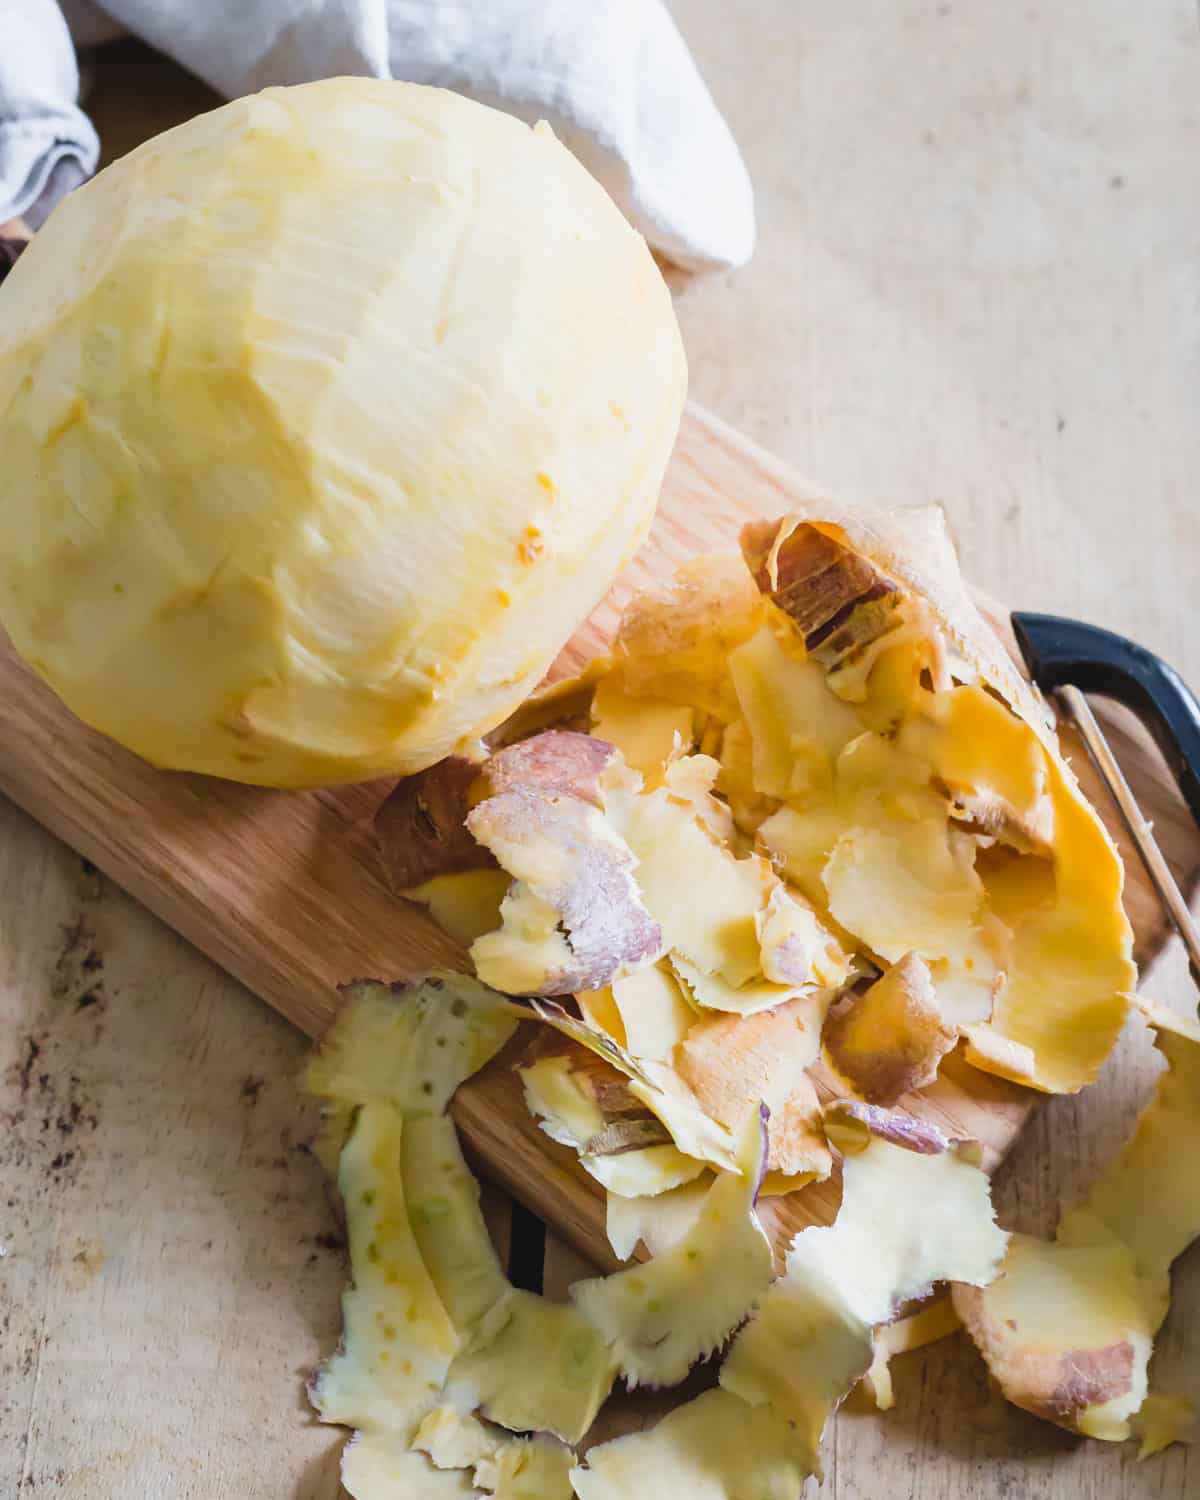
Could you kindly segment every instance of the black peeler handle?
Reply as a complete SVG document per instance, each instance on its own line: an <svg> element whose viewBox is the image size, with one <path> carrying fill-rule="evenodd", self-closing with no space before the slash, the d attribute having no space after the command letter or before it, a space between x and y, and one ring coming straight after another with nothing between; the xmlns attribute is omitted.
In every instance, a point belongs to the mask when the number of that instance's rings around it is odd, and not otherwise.
<svg viewBox="0 0 1200 1500"><path fill-rule="evenodd" d="M0 237L0 282L4 279L15 264L17 259L24 249L28 241L22 238L8 237Z"/></svg>
<svg viewBox="0 0 1200 1500"><path fill-rule="evenodd" d="M1069 683L1084 691L1115 699L1131 709L1152 734L1196 822L1200 827L1200 703L1178 673L1154 653L1108 630L1069 619L1034 613L1014 613L1010 619L1031 677L1045 693Z"/></svg>

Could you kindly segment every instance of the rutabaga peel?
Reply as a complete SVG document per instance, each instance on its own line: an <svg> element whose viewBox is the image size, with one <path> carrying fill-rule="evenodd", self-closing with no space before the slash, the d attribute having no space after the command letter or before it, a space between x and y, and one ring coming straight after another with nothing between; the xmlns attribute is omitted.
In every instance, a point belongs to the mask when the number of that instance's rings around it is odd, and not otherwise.
<svg viewBox="0 0 1200 1500"><path fill-rule="evenodd" d="M481 1324L471 1342L456 1355L446 1375L446 1393L451 1402L477 1407L487 1418L513 1431L546 1430L569 1442L576 1442L586 1433L613 1383L618 1365L603 1334L574 1303L553 1303L532 1293L509 1287Z"/></svg>
<svg viewBox="0 0 1200 1500"><path fill-rule="evenodd" d="M544 1426L574 1439L586 1431L612 1383L616 1365L604 1338L573 1305L550 1303L512 1287L501 1270L479 1208L478 1190L463 1161L453 1125L445 1113L428 1113L430 1098L445 1108L455 1087L504 1040L486 1026L498 1013L511 1023L504 1000L472 981L449 975L407 987L361 986L350 998L310 1071L310 1081L352 1112L353 1127L341 1154L338 1177L349 1235L352 1284L345 1294L343 1344L314 1381L312 1398L323 1419L359 1428L344 1454L344 1481L357 1500L388 1500L401 1493L474 1494L462 1475L419 1484L430 1463L408 1449L418 1444L436 1463L495 1458L498 1448L484 1449L485 1428L470 1414L477 1406L498 1423L519 1431ZM496 1492L519 1500L523 1473L549 1497L557 1496L568 1464L559 1456L548 1464L525 1453L495 1468Z"/></svg>
<svg viewBox="0 0 1200 1500"><path fill-rule="evenodd" d="M664 946L687 961L700 975L714 975L734 989L762 976L755 917L765 905L773 882L769 864L754 854L740 860L706 827L702 813L667 786L637 797L624 821L624 835L638 862L636 877L644 902L660 924Z"/></svg>
<svg viewBox="0 0 1200 1500"><path fill-rule="evenodd" d="M678 953L672 953L668 961L672 970L683 986L690 1001L697 1009L747 1018L772 1010L797 995L798 986L777 984L758 975L735 987L718 973L707 973Z"/></svg>
<svg viewBox="0 0 1200 1500"><path fill-rule="evenodd" d="M732 1134L704 1113L675 1070L650 1059L638 1060L604 1033L549 1002L534 1000L531 1007L533 1014L563 1034L600 1056L628 1078L630 1092L643 1103L662 1121L680 1152L689 1157L731 1171L739 1171Z"/></svg>
<svg viewBox="0 0 1200 1500"><path fill-rule="evenodd" d="M1169 1307L1169 1266L1200 1233L1200 1023L1144 1000L1139 1006L1167 1063L1129 1141L1106 1168L1083 1202L1063 1215L1054 1242L1014 1235L1001 1277L987 1289L954 1287L955 1307L1009 1401L1067 1428L1114 1442L1130 1437L1148 1395L1148 1366L1154 1337ZM1164 1446L1191 1422L1190 1410L1161 1396L1149 1410L1144 1441L1151 1448Z"/></svg>
<svg viewBox="0 0 1200 1500"><path fill-rule="evenodd" d="M612 1155L582 1155L580 1161L585 1170L613 1196L629 1198L640 1198L669 1192L698 1178L705 1171L705 1163L687 1155L672 1144L648 1147Z"/></svg>
<svg viewBox="0 0 1200 1500"><path fill-rule="evenodd" d="M490 1457L497 1446L496 1436L473 1413L464 1411L450 1403L445 1402L432 1408L421 1421L412 1440L412 1448L426 1455L437 1469L467 1469Z"/></svg>
<svg viewBox="0 0 1200 1500"><path fill-rule="evenodd" d="M633 1056L667 1063L697 1017L665 960L613 981L610 992L624 1031L624 1044Z"/></svg>
<svg viewBox="0 0 1200 1500"><path fill-rule="evenodd" d="M853 966L833 932L828 929L811 906L781 881L775 881L766 904L756 915L755 922L760 948L760 962L764 977L779 984L805 989L836 989L847 981Z"/></svg>
<svg viewBox="0 0 1200 1500"><path fill-rule="evenodd" d="M413 1450L400 1434L381 1430L359 1430L349 1439L343 1451L340 1469L341 1483L353 1500L412 1500L416 1495L422 1500L478 1500L478 1494L468 1472L460 1469L437 1469L423 1452Z"/></svg>
<svg viewBox="0 0 1200 1500"><path fill-rule="evenodd" d="M461 1338L470 1337L509 1286L480 1210L478 1183L464 1161L454 1124L447 1115L412 1117L405 1122L400 1163L410 1225L420 1253L444 1309Z"/></svg>
<svg viewBox="0 0 1200 1500"><path fill-rule="evenodd" d="M338 1182L346 1212L354 1284L343 1294L343 1345L320 1371L312 1387L312 1399L323 1420L408 1437L438 1396L459 1344L458 1335L439 1298L410 1226L401 1170L402 1138L406 1123L396 1107L382 1102L363 1103L341 1159Z"/></svg>
<svg viewBox="0 0 1200 1500"><path fill-rule="evenodd" d="M600 739L614 744L624 755L626 763L641 774L647 787L651 789L662 782L665 767L673 755L689 752L693 746L695 713L691 708L652 698L633 698L625 692L621 673L615 671L608 674L597 684L591 706L592 732Z"/></svg>
<svg viewBox="0 0 1200 1500"><path fill-rule="evenodd" d="M706 1199L711 1182L707 1176L657 1194L634 1197L624 1197L608 1192L606 1209L606 1232L614 1253L622 1260L630 1260L640 1242L652 1256L678 1241L692 1226Z"/></svg>
<svg viewBox="0 0 1200 1500"><path fill-rule="evenodd" d="M1044 705L1033 695L966 594L941 514L935 509L872 513L822 503L801 513L744 528L742 542L749 568L768 602L767 629L737 655L747 723L758 736L756 770L785 802L758 825L759 838L782 870L860 946L892 964L914 951L930 964L941 1014L965 1030L968 1058L978 1067L1049 1092L1074 1092L1093 1078L1120 1031L1134 979L1129 925L1121 906L1122 871L1115 846L1081 793L1054 737ZM778 648L804 666L823 665L829 702L813 696L813 717L844 739L848 712L858 713L864 733L843 740L826 789L818 776L790 793L782 783L789 732L762 687L763 663ZM1030 878L1009 883L1003 916L991 911L979 857L998 842L1026 857ZM1045 901L1045 864L1052 865L1052 900ZM779 681L791 684L800 668L789 662Z"/></svg>
<svg viewBox="0 0 1200 1500"><path fill-rule="evenodd" d="M612 1194L631 1198L662 1193L699 1176L704 1170L704 1162L685 1156L671 1141L670 1134L655 1114L632 1093L623 1074L604 1060L568 1040L558 1039L560 1050L534 1057L518 1068L528 1108L549 1138L577 1150L582 1167Z"/></svg>
<svg viewBox="0 0 1200 1500"><path fill-rule="evenodd" d="M955 1288L955 1307L1007 1399L1039 1416L1092 1437L1113 1441L1129 1436L1130 1420L1146 1398L1152 1337L1139 1296L1137 1266L1130 1248L1116 1240L1079 1247L1014 1234L998 1280L989 1288Z"/></svg>
<svg viewBox="0 0 1200 1500"><path fill-rule="evenodd" d="M751 735L754 787L762 795L782 800L829 791L832 783L833 763L843 747L864 728L859 715L829 692L821 666L794 650L789 650L771 624L764 623L750 640L741 645L728 659L741 710Z"/></svg>
<svg viewBox="0 0 1200 1500"><path fill-rule="evenodd" d="M898 1355L920 1349L949 1336L963 1327L949 1292L944 1290L919 1309L875 1330L872 1338L873 1358L864 1381L877 1408L882 1411L892 1409L895 1403L891 1361Z"/></svg>
<svg viewBox="0 0 1200 1500"><path fill-rule="evenodd" d="M325 1100L353 1104L374 1100L390 1101L404 1116L442 1114L457 1086L491 1059L511 1037L518 1024L500 995L466 976L448 971L436 971L409 985L363 980L344 986L342 1006L310 1059L306 1073L307 1091Z"/></svg>
<svg viewBox="0 0 1200 1500"><path fill-rule="evenodd" d="M498 1500L571 1500L573 1493L569 1477L576 1458L569 1448L545 1438L532 1440L512 1439L499 1446L493 1455L475 1466L475 1484Z"/></svg>
<svg viewBox="0 0 1200 1500"><path fill-rule="evenodd" d="M789 1179L803 1173L808 1179L829 1177L833 1160L822 1128L819 1098L806 1070L818 1058L825 997L808 994L750 1016L712 1015L697 1019L674 1054L674 1069L705 1113L732 1132L739 1129L760 1100L770 1109L768 1170Z"/></svg>
<svg viewBox="0 0 1200 1500"><path fill-rule="evenodd" d="M606 814L606 769L614 758L617 786L623 788L624 769L613 746L589 736L567 731L548 731L495 753L483 770L494 793L465 816L468 829L515 879L500 908L501 929L478 938L469 950L478 974L486 983L513 994L557 995L609 985L623 967L655 960L661 949L661 929L646 909L632 872L638 860Z"/></svg>
<svg viewBox="0 0 1200 1500"><path fill-rule="evenodd" d="M872 1330L891 1319L902 1302L925 1293L939 1280L956 1279L984 1285L993 1278L1004 1254L1007 1236L995 1226L987 1178L975 1162L975 1153L950 1146L931 1152L912 1151L873 1134L864 1149L843 1159L843 1203L834 1225L800 1231L788 1250L785 1273L767 1292L749 1323L737 1337L720 1373L722 1387L754 1406L768 1405L795 1427L815 1454L828 1416L873 1362Z"/></svg>
<svg viewBox="0 0 1200 1500"><path fill-rule="evenodd" d="M421 885L401 892L406 899L426 907L437 926L466 949L479 938L501 926L501 907L512 881L506 872L492 869L478 869L434 877Z"/></svg>
<svg viewBox="0 0 1200 1500"><path fill-rule="evenodd" d="M737 700L728 666L729 653L756 630L766 611L740 559L733 552L686 559L660 591L636 594L628 603L619 622L614 655L626 690L631 696L666 701L727 722L737 716Z"/></svg>
<svg viewBox="0 0 1200 1500"><path fill-rule="evenodd" d="M797 1500L806 1479L818 1470L816 1451L806 1447L802 1436L769 1405L751 1406L724 1389L711 1390L673 1410L651 1429L605 1443L590 1449L585 1465L573 1469L571 1476L579 1500L705 1500Z"/></svg>
<svg viewBox="0 0 1200 1500"><path fill-rule="evenodd" d="M907 1093L935 1080L942 1057L955 1046L959 1032L941 1015L927 965L916 955L909 953L860 995L849 995L827 1019L822 1038L827 1059L853 1090L867 1101L890 1106Z"/></svg>
<svg viewBox="0 0 1200 1500"><path fill-rule="evenodd" d="M678 1240L660 1250L649 1263L572 1285L571 1299L610 1342L628 1384L670 1385L680 1382L695 1361L714 1352L770 1283L773 1267L772 1249L753 1208L766 1162L766 1110L761 1117L748 1121L739 1139L739 1173L721 1172L708 1190L696 1217Z"/></svg>

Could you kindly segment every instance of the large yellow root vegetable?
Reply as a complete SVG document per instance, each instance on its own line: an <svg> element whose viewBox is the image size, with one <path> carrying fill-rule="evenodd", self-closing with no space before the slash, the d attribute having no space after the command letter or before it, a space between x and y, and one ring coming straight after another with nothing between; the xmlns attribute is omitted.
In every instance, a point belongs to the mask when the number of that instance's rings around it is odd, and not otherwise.
<svg viewBox="0 0 1200 1500"><path fill-rule="evenodd" d="M62 203L0 290L0 619L18 650L79 716L157 764L274 785L304 785L418 770L502 720L528 692L644 536L683 403L686 365L668 293L643 241L554 136L440 89L342 78L243 98L149 142Z"/></svg>

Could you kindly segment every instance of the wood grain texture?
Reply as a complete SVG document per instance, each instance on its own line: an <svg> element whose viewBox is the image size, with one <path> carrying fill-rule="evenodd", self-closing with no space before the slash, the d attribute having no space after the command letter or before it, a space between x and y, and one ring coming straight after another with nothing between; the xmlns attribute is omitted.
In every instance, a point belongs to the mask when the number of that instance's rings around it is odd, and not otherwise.
<svg viewBox="0 0 1200 1500"><path fill-rule="evenodd" d="M0 789L311 1036L321 1033L337 1008L337 985L357 977L409 979L437 965L465 966L465 956L419 908L390 895L374 852L368 821L390 782L311 792L279 792L155 769L76 720L7 648L0 657L0 696L6 704L7 732L0 743ZM779 514L814 494L810 487L712 416L692 405L686 414L650 537L610 593L568 644L549 675L552 680L570 673L606 647L624 602L636 590L661 582L684 557L735 547L741 523L750 517ZM453 1111L466 1139L489 1173L600 1265L614 1264L604 1231L604 1198L596 1183L537 1129L506 1055L460 1089ZM959 1063L948 1068L913 1108L952 1134L980 1140L989 1169L1002 1160L1037 1096ZM808 1222L827 1222L837 1207L831 1187L815 1186L764 1204L764 1218L779 1244ZM1164 936L1161 914L1135 865L1128 877L1143 953L1158 947ZM1136 789L1157 781L1155 767L1143 759L1130 765ZM1155 801L1169 806L1169 788L1156 784Z"/></svg>

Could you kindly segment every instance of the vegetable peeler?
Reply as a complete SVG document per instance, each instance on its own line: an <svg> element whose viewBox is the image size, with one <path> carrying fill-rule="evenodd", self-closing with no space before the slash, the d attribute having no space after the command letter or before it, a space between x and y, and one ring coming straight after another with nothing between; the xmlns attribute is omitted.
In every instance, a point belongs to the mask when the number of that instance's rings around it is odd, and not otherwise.
<svg viewBox="0 0 1200 1500"><path fill-rule="evenodd" d="M1046 696L1054 699L1080 734L1089 755L1113 799L1166 914L1184 942L1194 979L1200 984L1200 931L1120 766L1086 698L1088 692L1114 699L1133 711L1153 737L1198 827L1200 823L1200 703L1175 670L1148 649L1103 628L1049 615L1018 612L1010 620L1030 676Z"/></svg>

